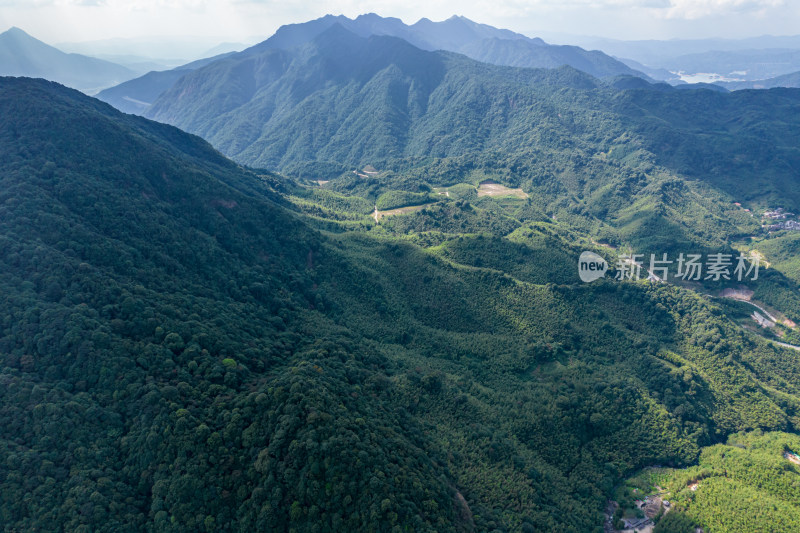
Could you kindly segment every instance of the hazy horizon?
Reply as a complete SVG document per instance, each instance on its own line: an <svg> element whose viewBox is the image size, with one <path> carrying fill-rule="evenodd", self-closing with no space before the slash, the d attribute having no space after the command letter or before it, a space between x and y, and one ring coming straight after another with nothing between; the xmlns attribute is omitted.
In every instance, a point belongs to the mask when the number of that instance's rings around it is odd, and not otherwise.
<svg viewBox="0 0 800 533"><path fill-rule="evenodd" d="M800 31L800 7L783 0L572 0L566 3L553 0L535 0L527 4L514 0L491 4L481 1L458 2L333 1L317 4L304 2L280 3L267 0L138 0L133 2L118 0L0 0L0 32L14 26L49 44L80 43L111 39L200 39L212 45L224 42L252 43L270 36L282 25L303 22L329 14L343 14L351 18L367 13L376 13L384 17L396 17L410 25L424 17L438 22L454 15L462 15L474 21L512 30L531 36L569 35L627 40L723 38L732 39L770 35L797 35Z"/></svg>

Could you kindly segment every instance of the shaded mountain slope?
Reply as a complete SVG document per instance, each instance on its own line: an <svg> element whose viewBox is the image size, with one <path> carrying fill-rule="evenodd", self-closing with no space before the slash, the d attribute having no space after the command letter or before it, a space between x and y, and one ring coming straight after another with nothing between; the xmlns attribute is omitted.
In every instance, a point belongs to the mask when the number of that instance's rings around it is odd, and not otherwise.
<svg viewBox="0 0 800 533"><path fill-rule="evenodd" d="M141 114L162 94L184 75L189 72L232 54L226 53L220 55L199 60L165 71L151 71L144 75L99 92L95 97L126 113Z"/></svg>
<svg viewBox="0 0 800 533"><path fill-rule="evenodd" d="M423 50L443 50L461 53L478 60L499 65L551 68L568 65L599 77L622 75L633 75L647 78L643 74L600 52L584 50L578 47L549 45L540 39L532 39L517 33L474 22L463 17L454 17L438 23L424 18L412 25L406 25L399 19L369 14L352 19L342 16L327 16L307 22L282 26L272 37L242 52L246 56L256 56L267 50L290 50L307 44L337 24L364 38L374 35L398 37ZM180 78L174 70L158 74L151 73L131 82L104 92L99 97L123 111L141 114L155 101L156 97L171 86Z"/></svg>
<svg viewBox="0 0 800 533"><path fill-rule="evenodd" d="M556 68L566 65L599 78L621 75L632 75L642 78L648 78L639 71L628 68L622 68L623 63L597 50L588 51L576 46L560 45L549 45L529 39L518 39L512 40L493 37L468 43L454 50L476 60L497 65L533 68Z"/></svg>
<svg viewBox="0 0 800 533"><path fill-rule="evenodd" d="M243 54L215 63L188 75L161 97L146 114L151 118L170 123L203 136L224 152L248 164L279 169L289 163L314 159L352 164L376 157L383 159L413 155L445 156L484 146L504 134L512 120L526 118L510 109L514 104L508 91L519 90L528 100L557 91L561 87L591 89L600 86L595 79L575 71L515 70L473 62L457 55L423 51L399 39L388 37L360 38L336 24L303 48L292 51L268 50L259 55ZM496 109L497 119L474 133L491 107ZM465 122L443 139L440 134L450 128L437 123L457 120Z"/></svg>
<svg viewBox="0 0 800 533"><path fill-rule="evenodd" d="M733 198L749 201L759 197L770 198L772 202L794 206L800 205L796 184L800 171L800 150L787 140L800 133L800 125L795 119L800 100L800 91L793 89L774 89L767 91L745 91L726 94L713 91L694 91L688 96L681 91L662 94L652 91L632 91L621 94L615 104L614 110L635 120L628 121L631 129L639 134L643 146L656 155L659 162L681 174L709 183L731 194Z"/></svg>
<svg viewBox="0 0 800 533"><path fill-rule="evenodd" d="M300 311L314 302L310 261L319 252L320 238L270 199L275 197L260 179L224 159L205 142L167 126L120 114L106 105L42 80L0 79L3 145L2 244L4 311L0 328L2 378L0 448L4 481L2 511L4 524L23 529L51 528L132 531L170 527L176 520L187 532L227 527L284 529L297 518L291 502L311 498L299 495L293 470L301 464L326 470L327 483L359 509L379 506L389 490L403 504L394 514L405 523L436 529L451 515L449 488L439 479L440 471L418 446L415 424L395 408L338 392L346 359L367 355L359 349L334 348L348 336L328 326L311 335ZM403 479L360 483L354 462L385 461L384 453L403 466ZM355 528L389 519L346 514L325 512L332 528ZM332 357L323 376L304 363L323 337ZM326 447L324 468L317 450L301 455L294 443L300 431ZM363 449L352 460L345 457L356 446L349 425L363 438L381 438L382 445ZM319 422L297 427L296 410L321 409ZM350 377L349 388L374 373L352 358L359 371ZM434 502L443 510L433 518L423 516L422 500ZM426 488L426 494L400 495L412 483ZM302 366L291 373L285 365L292 359ZM34 413L40 403L47 411L44 420ZM381 411L380 420L362 409Z"/></svg>

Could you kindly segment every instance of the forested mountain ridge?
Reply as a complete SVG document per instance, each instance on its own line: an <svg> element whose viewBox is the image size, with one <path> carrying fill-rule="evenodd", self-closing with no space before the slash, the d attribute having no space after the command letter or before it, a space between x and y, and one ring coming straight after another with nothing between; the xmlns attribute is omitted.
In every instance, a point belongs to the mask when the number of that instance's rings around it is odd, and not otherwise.
<svg viewBox="0 0 800 533"><path fill-rule="evenodd" d="M608 84L568 67L552 70L492 66L450 53L424 51L393 37L359 37L335 24L303 47L291 51L271 49L260 55L233 56L188 74L150 109L152 116L203 136L219 149L241 162L316 180L330 180L328 188L375 203L382 194L401 190L414 194L487 179L523 189L544 216L554 218L600 242L654 252L719 249L760 232L760 222L736 203L755 210L779 205L795 212L800 205L797 183L800 158L792 139L799 135L798 91L784 90L723 94L705 90L677 90L631 78ZM415 231L433 228L417 216L388 224L416 224ZM358 177L352 171L370 164L386 174ZM782 310L800 309L800 297L784 291L794 303L781 303Z"/></svg>
<svg viewBox="0 0 800 533"><path fill-rule="evenodd" d="M541 96L564 87L590 89L600 86L596 79L568 68L558 71L514 69L482 64L454 54L423 51L400 39L383 36L360 37L335 23L308 43L289 50L266 48L258 54L245 52L207 66L184 77L145 112L147 117L174 124L204 137L227 154L251 165L282 169L286 164L315 160L354 164L373 158L458 155L508 141L508 136L493 143L491 137L502 137L514 118L525 119L524 113L513 113L515 91ZM483 132L477 129L483 111L498 114ZM440 122L459 121L459 131L439 138L449 126ZM310 122L310 115L323 117ZM379 120L365 120L377 114Z"/></svg>
<svg viewBox="0 0 800 533"><path fill-rule="evenodd" d="M419 246L426 232L406 231L399 218L363 231L317 231L327 221L297 208L299 195L318 194L288 179L241 169L199 139L168 126L124 114L74 91L40 80L0 79L0 181L0 252L4 304L0 322L0 515L7 530L54 529L110 531L372 530L453 531L601 531L603 502L623 474L652 462L686 464L696 459L700 447L733 432L757 428L796 430L800 405L795 354L747 333L726 318L727 311L682 288L629 282L580 283L575 272L580 240L544 218L531 202L454 197L408 221L441 221L436 246ZM336 217L360 208L356 198L320 191ZM349 184L362 192L367 180Z"/></svg>
<svg viewBox="0 0 800 533"><path fill-rule="evenodd" d="M398 496L406 509L437 501L450 517L448 488L437 478L439 468L420 452L414 422L378 397L332 396L324 382L343 378L337 373L348 369L351 387L374 374L359 362L362 350L342 350L335 330L300 325L297 310L314 305L312 263L320 250L320 238L271 200L266 183L221 157L205 142L173 128L118 113L105 104L41 80L0 79L3 124L2 244L4 310L2 319L2 517L5 530L52 529L126 531L285 528L297 513L279 486L297 487L286 449L297 445L278 436L310 431L326 443L326 468L336 494L350 493L348 504L369 509L359 502L364 497L384 499L387 480L364 479L337 453L351 453L352 427L363 434L383 434L384 447L368 447L358 461L386 453L405 464L403 479L393 478L391 493ZM319 375L300 353L321 349L334 359L324 365L340 377ZM408 523L433 529L442 517L426 518L421 508L398 514ZM310 411L300 428L291 413L328 406L336 415L318 412L325 429L319 434ZM337 529L363 523L359 514L327 516ZM400 495L412 482L424 486L415 504ZM367 407L383 413L379 421L362 412ZM277 466L289 477L276 483ZM285 364L293 358L300 366L291 370ZM268 407L275 400L284 405L276 411ZM258 502L275 498L276 508Z"/></svg>
<svg viewBox="0 0 800 533"><path fill-rule="evenodd" d="M595 78L571 69L538 70L491 66L448 53L422 51L397 38L379 37L361 38L334 24L309 44L292 50L268 49L260 54L236 55L187 74L148 110L147 116L201 135L230 157L249 165L292 172L311 162L320 171L335 175L352 166L397 167L396 159L464 157L475 161L491 150L506 159L532 159L536 167L515 177L521 183L563 160L575 159L574 148L579 142L585 155L580 166L610 163L596 160L600 155L626 163L650 160L679 175L714 185L737 201L768 202L788 198L793 209L800 201L792 181L798 170L797 150L788 140L800 133L796 115L787 111L797 105L797 90L778 90L715 95L703 90L677 91L663 85L624 90L606 86ZM595 184L606 181L593 170L587 172Z"/></svg>
<svg viewBox="0 0 800 533"><path fill-rule="evenodd" d="M568 65L598 77L610 77L622 75L647 77L599 51L587 51L578 47L549 45L538 39L532 39L514 32L476 23L463 17L454 17L438 23L423 19L412 25L406 25L400 19L369 14L351 18L329 15L303 23L282 26L268 39L241 52L240 57L257 56L268 50L288 50L307 44L333 26L338 25L364 38L371 36L391 36L400 38L426 51L443 50L460 53L491 64L528 67L553 68ZM158 97L187 72L175 69L159 73L149 73L128 83L121 84L101 93L98 97L125 112L143 114ZM220 58L208 58L204 62Z"/></svg>

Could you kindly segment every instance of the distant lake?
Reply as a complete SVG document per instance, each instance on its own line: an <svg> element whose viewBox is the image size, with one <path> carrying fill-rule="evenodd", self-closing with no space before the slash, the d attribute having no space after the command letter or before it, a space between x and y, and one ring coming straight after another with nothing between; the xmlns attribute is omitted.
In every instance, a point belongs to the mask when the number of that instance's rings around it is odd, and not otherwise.
<svg viewBox="0 0 800 533"><path fill-rule="evenodd" d="M678 72L672 72L680 77L682 81L689 83L712 83L717 82L740 81L745 81L741 78L728 77L715 73L693 73L691 74L680 71ZM742 75L747 73L745 72L737 72L731 74L737 74Z"/></svg>

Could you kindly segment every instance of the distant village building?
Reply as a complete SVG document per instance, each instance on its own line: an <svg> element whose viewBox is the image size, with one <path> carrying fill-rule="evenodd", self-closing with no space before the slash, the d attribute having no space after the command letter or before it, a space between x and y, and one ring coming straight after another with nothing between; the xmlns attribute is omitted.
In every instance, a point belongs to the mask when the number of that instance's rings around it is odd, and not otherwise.
<svg viewBox="0 0 800 533"><path fill-rule="evenodd" d="M766 228L770 231L778 231L785 230L796 231L800 231L800 222L792 220L788 220L777 224L767 225Z"/></svg>
<svg viewBox="0 0 800 533"><path fill-rule="evenodd" d="M762 227L771 232L784 230L795 231L800 231L800 223L796 220L786 220L790 217L794 217L795 214L784 210L784 208L776 208L776 209L766 211L762 216L762 218L780 222L763 224Z"/></svg>
<svg viewBox="0 0 800 533"><path fill-rule="evenodd" d="M787 217L794 216L794 213L787 212L782 208L778 208L772 211L766 211L763 216L770 219L786 219Z"/></svg>

